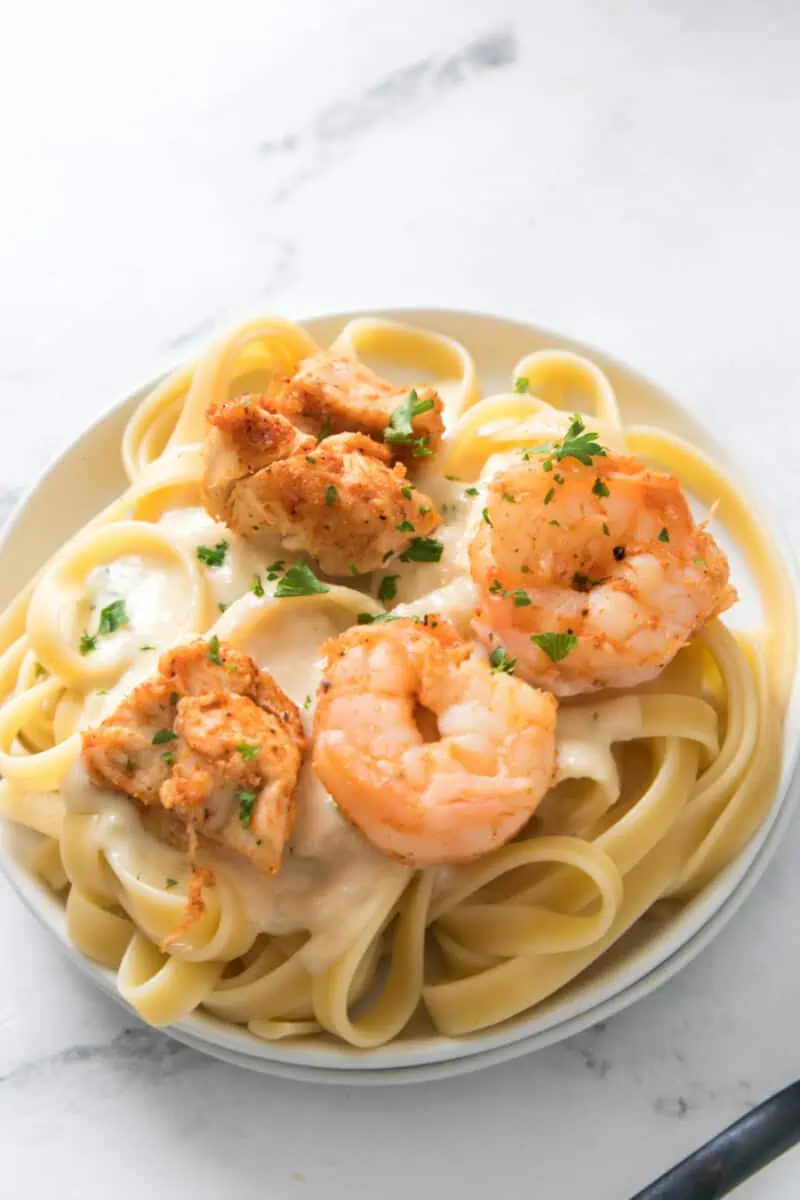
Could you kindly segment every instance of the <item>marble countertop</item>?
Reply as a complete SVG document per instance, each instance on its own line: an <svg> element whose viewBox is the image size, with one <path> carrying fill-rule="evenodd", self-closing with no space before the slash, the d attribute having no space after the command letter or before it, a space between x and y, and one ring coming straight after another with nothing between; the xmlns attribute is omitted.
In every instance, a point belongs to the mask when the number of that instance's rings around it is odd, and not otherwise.
<svg viewBox="0 0 800 1200"><path fill-rule="evenodd" d="M800 489L791 445L798 396L797 329L800 77L796 67L800 11L794 0L656 0L636 5L619 0L462 0L229 1L226 6L182 3L17 5L0 44L2 187L0 191L0 516L5 514L58 448L127 387L200 342L217 325L256 310L301 314L380 304L452 305L515 314L594 342L657 378L730 439L800 547ZM213 1062L134 1022L77 974L0 879L0 1195L61 1198L150 1197L400 1200L441 1190L460 1197L621 1200L800 1072L796 1035L799 998L800 823L795 822L766 876L736 918L694 964L652 996L600 1027L536 1055L459 1081L382 1090L328 1089L259 1077ZM797 1196L800 1160L790 1157L741 1196Z"/></svg>

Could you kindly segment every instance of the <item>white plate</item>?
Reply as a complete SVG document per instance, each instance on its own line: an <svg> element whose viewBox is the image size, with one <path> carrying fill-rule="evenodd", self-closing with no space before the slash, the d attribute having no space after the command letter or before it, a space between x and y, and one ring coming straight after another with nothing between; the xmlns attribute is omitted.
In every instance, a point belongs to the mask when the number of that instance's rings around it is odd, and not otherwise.
<svg viewBox="0 0 800 1200"><path fill-rule="evenodd" d="M796 681L789 711L780 786L767 820L739 857L697 897L640 943L600 965L529 1014L522 1014L489 1031L455 1041L426 1033L409 1035L381 1049L363 1052L325 1038L266 1044L245 1031L203 1015L191 1016L169 1031L193 1047L239 1065L284 1076L330 1081L383 1083L447 1076L502 1061L566 1038L631 1003L680 969L714 936L747 895L774 852L800 789L794 785L800 729L800 687ZM152 381L129 396L85 432L49 469L12 516L0 543L0 607L9 601L50 554L126 486L119 454L122 429L133 407L153 385ZM506 389L512 365L527 351L560 346L587 355L607 373L616 392L626 422L657 424L689 439L743 479L741 468L690 416L650 382L596 350L540 329L505 319L458 312L417 310L379 314L427 326L462 340L474 356L484 392ZM114 973L87 961L69 944L62 907L24 867L25 833L5 823L0 850L0 865L32 912L55 934L68 953L100 988L117 998ZM731 616L749 622L760 611L753 583L741 555L734 555L733 574L743 600ZM312 336L326 345L353 313L306 321ZM789 566L796 591L798 583L791 550L773 523L773 531Z"/></svg>

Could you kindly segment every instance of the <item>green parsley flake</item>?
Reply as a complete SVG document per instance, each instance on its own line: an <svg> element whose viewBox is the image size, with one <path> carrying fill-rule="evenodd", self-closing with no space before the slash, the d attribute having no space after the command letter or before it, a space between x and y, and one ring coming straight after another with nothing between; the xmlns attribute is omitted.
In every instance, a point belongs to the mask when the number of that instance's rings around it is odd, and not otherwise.
<svg viewBox="0 0 800 1200"><path fill-rule="evenodd" d="M414 441L412 452L414 457L428 457L433 456L433 450L429 448L430 436L426 434Z"/></svg>
<svg viewBox="0 0 800 1200"><path fill-rule="evenodd" d="M307 694L304 699L303 704L303 708L306 710L310 709L312 702L312 698L310 694Z"/></svg>
<svg viewBox="0 0 800 1200"><path fill-rule="evenodd" d="M436 539L414 537L404 553L400 555L400 561L407 562L430 563L441 561L444 545Z"/></svg>
<svg viewBox="0 0 800 1200"><path fill-rule="evenodd" d="M407 520L403 520L401 523L396 526L396 529L401 532L415 532L415 527L412 523Z"/></svg>
<svg viewBox="0 0 800 1200"><path fill-rule="evenodd" d="M531 641L535 644L555 663L565 658L577 644L577 637L572 634L552 632L548 632L531 636Z"/></svg>
<svg viewBox="0 0 800 1200"><path fill-rule="evenodd" d="M122 627L128 626L130 622L124 599L119 599L104 607L101 611L99 624L97 632L98 636L107 636Z"/></svg>
<svg viewBox="0 0 800 1200"><path fill-rule="evenodd" d="M670 539L669 533L666 527L663 527L659 533L658 538L659 541L665 543L669 543Z"/></svg>
<svg viewBox="0 0 800 1200"><path fill-rule="evenodd" d="M355 576L359 574L359 569L358 565L354 562L348 562L348 568L351 574L351 575Z"/></svg>
<svg viewBox="0 0 800 1200"><path fill-rule="evenodd" d="M89 635L86 631L81 636L79 646L80 654L84 656L94 651L97 645L97 637Z"/></svg>
<svg viewBox="0 0 800 1200"><path fill-rule="evenodd" d="M610 536L610 532L608 524L604 522L602 526L602 531L605 536Z"/></svg>
<svg viewBox="0 0 800 1200"><path fill-rule="evenodd" d="M145 644L140 646L140 651L154 651L158 648L152 644Z"/></svg>
<svg viewBox="0 0 800 1200"><path fill-rule="evenodd" d="M44 667L41 663L37 661L34 665L35 675L37 679L46 674L46 671Z"/></svg>
<svg viewBox="0 0 800 1200"><path fill-rule="evenodd" d="M610 494L608 487L601 478L597 477L592 487L592 493L599 497L608 497Z"/></svg>
<svg viewBox="0 0 800 1200"><path fill-rule="evenodd" d="M594 579L581 572L574 572L572 579L572 587L577 590L582 592L586 592L597 586L605 582L605 577Z"/></svg>
<svg viewBox="0 0 800 1200"><path fill-rule="evenodd" d="M497 595L507 596L508 594L507 590L502 585L498 579L494 579L488 590L490 594Z"/></svg>
<svg viewBox="0 0 800 1200"><path fill-rule="evenodd" d="M262 580L259 574L254 574L251 585L250 590L256 597L260 598L264 597L265 593Z"/></svg>
<svg viewBox="0 0 800 1200"><path fill-rule="evenodd" d="M493 673L502 673L513 674L517 662L516 658L509 656L504 648L498 646L492 652L489 659L491 669Z"/></svg>
<svg viewBox="0 0 800 1200"><path fill-rule="evenodd" d="M516 589L512 594L514 606L519 607L529 606L531 603L530 597L524 589Z"/></svg>
<svg viewBox="0 0 800 1200"><path fill-rule="evenodd" d="M175 740L177 735L171 730L167 728L162 728L153 735L152 742L153 745L160 745Z"/></svg>
<svg viewBox="0 0 800 1200"><path fill-rule="evenodd" d="M406 485L401 490L401 495L408 500L412 499L414 488L410 485Z"/></svg>
<svg viewBox="0 0 800 1200"><path fill-rule="evenodd" d="M168 765L173 765L175 760L175 756L173 752L169 751L165 751L160 756L163 761Z"/></svg>
<svg viewBox="0 0 800 1200"><path fill-rule="evenodd" d="M477 496L479 493L479 489L473 486L466 489L465 494L466 496L473 497Z"/></svg>
<svg viewBox="0 0 800 1200"><path fill-rule="evenodd" d="M530 388L529 380L523 376L515 378L513 385L513 391L517 394L524 394L529 392Z"/></svg>
<svg viewBox="0 0 800 1200"><path fill-rule="evenodd" d="M257 798L257 793L248 791L238 791L237 796L239 807L240 822L244 828L249 828L252 818L253 807Z"/></svg>
<svg viewBox="0 0 800 1200"><path fill-rule="evenodd" d="M320 581L310 567L303 563L297 563L288 570L279 581L275 590L275 597L280 598L293 598L329 592L329 587Z"/></svg>
<svg viewBox="0 0 800 1200"><path fill-rule="evenodd" d="M258 744L241 743L236 746L236 751L240 754L244 761L251 761L258 753L260 748Z"/></svg>
<svg viewBox="0 0 800 1200"><path fill-rule="evenodd" d="M419 515L424 516L431 512L431 505L422 505L419 509Z"/></svg>
<svg viewBox="0 0 800 1200"><path fill-rule="evenodd" d="M325 506L331 507L335 504L338 494L337 488L333 485L329 485L326 490L325 495Z"/></svg>
<svg viewBox="0 0 800 1200"><path fill-rule="evenodd" d="M554 460L559 462L568 457L574 458L584 465L591 465L593 458L606 456L607 450L597 442L597 434L587 430L582 418L577 414L573 414L571 423L563 439L533 447L531 452L547 454Z"/></svg>
<svg viewBox="0 0 800 1200"><path fill-rule="evenodd" d="M423 400L419 399L416 391L412 389L404 400L391 413L389 423L384 430L384 440L389 443L396 444L408 444L412 442L413 436L413 422L414 418L434 408L434 401L430 397ZM415 447L414 453L418 454Z"/></svg>
<svg viewBox="0 0 800 1200"><path fill-rule="evenodd" d="M331 422L330 418L327 414L324 419L318 435L317 434L318 443L330 436L331 432Z"/></svg>
<svg viewBox="0 0 800 1200"><path fill-rule="evenodd" d="M555 488L551 486L545 495L544 500L544 505L546 506L550 504L553 499L555 495Z"/></svg>
<svg viewBox="0 0 800 1200"><path fill-rule="evenodd" d="M482 519L487 525L492 526L492 521L489 514L488 507L484 507L482 510Z"/></svg>
<svg viewBox="0 0 800 1200"><path fill-rule="evenodd" d="M210 567L219 567L224 562L229 546L227 540L222 540L212 547L203 545L199 545L196 550L197 558Z"/></svg>
<svg viewBox="0 0 800 1200"><path fill-rule="evenodd" d="M165 881L165 885L166 889L170 889L178 885L178 880L171 877L167 877Z"/></svg>
<svg viewBox="0 0 800 1200"><path fill-rule="evenodd" d="M229 604L225 602L219 601L218 604L218 608L220 613L226 612L229 606Z"/></svg>
<svg viewBox="0 0 800 1200"><path fill-rule="evenodd" d="M377 598L382 604L387 605L395 599L397 594L397 582L400 576L395 574L384 576L378 588Z"/></svg>
<svg viewBox="0 0 800 1200"><path fill-rule="evenodd" d="M208 656L209 660L217 665L222 665L223 661L220 654L220 642L217 635L213 635L209 641L209 645Z"/></svg>
<svg viewBox="0 0 800 1200"><path fill-rule="evenodd" d="M177 705L178 702L180 698L180 694L176 691L172 691L170 695L170 704Z"/></svg>
<svg viewBox="0 0 800 1200"><path fill-rule="evenodd" d="M362 625L381 624L400 619L400 618L391 613L383 613L371 614L366 612L358 613L357 620L357 624Z"/></svg>

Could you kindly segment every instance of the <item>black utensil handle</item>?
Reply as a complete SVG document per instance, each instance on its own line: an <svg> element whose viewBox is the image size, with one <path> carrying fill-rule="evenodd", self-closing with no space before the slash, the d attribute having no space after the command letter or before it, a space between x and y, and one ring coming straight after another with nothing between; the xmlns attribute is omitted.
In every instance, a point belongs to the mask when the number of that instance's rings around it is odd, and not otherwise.
<svg viewBox="0 0 800 1200"><path fill-rule="evenodd" d="M786 1088L758 1106L634 1196L631 1200L718 1200L800 1141L800 1080Z"/></svg>

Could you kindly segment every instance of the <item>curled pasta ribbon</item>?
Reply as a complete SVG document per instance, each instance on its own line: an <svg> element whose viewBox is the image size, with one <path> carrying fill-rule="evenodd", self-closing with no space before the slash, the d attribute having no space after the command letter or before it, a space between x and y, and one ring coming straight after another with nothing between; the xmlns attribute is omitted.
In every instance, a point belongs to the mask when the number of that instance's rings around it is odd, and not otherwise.
<svg viewBox="0 0 800 1200"><path fill-rule="evenodd" d="M354 945L327 970L315 976L312 982L314 1013L321 1026L355 1046L366 1048L386 1044L403 1029L419 1003L423 980L426 915L434 877L430 872L419 873L409 885L411 871L400 873L392 880L375 909L365 922ZM399 902L394 928L387 977L380 995L357 1017L350 1015L350 1001L354 980L364 956L373 952L373 945L394 915Z"/></svg>
<svg viewBox="0 0 800 1200"><path fill-rule="evenodd" d="M77 734L45 750L28 754L14 753L14 745L20 731L31 719L42 704L46 704L61 693L64 685L58 677L46 679L28 690L15 695L0 706L0 775L14 785L38 792L51 792L59 787L65 774L77 757L80 747L80 739Z"/></svg>
<svg viewBox="0 0 800 1200"><path fill-rule="evenodd" d="M222 974L224 963L220 961L202 962L186 962L174 956L165 956L141 932L135 932L124 953L118 969L118 989L120 994L144 1020L155 1026L165 1026L176 1022L189 1014L207 999Z"/></svg>
<svg viewBox="0 0 800 1200"><path fill-rule="evenodd" d="M348 587L331 585L326 593L280 598L270 594L258 599L248 591L230 606L214 625L214 632L232 646L243 649L258 631L296 617L309 621L317 615L331 615L342 630L353 624L359 614L364 613L374 616L383 613L384 609L375 599Z"/></svg>
<svg viewBox="0 0 800 1200"><path fill-rule="evenodd" d="M194 366L190 364L177 369L164 379L140 402L126 426L122 442L122 460L128 479L133 482L162 455L178 420L193 377Z"/></svg>
<svg viewBox="0 0 800 1200"><path fill-rule="evenodd" d="M69 880L64 869L57 837L48 836L41 839L28 860L28 868L46 884L53 893L60 894L69 886Z"/></svg>
<svg viewBox="0 0 800 1200"><path fill-rule="evenodd" d="M561 413L536 396L502 393L484 398L466 411L447 438L445 445L445 471L465 480L477 480L492 455L544 444L565 435L572 414ZM592 426L606 445L624 451L624 436L619 428L603 421L593 421Z"/></svg>
<svg viewBox="0 0 800 1200"><path fill-rule="evenodd" d="M96 899L85 895L74 883L70 888L66 904L67 931L73 944L90 959L112 969L118 969L135 931L135 926L128 918L100 905Z"/></svg>
<svg viewBox="0 0 800 1200"><path fill-rule="evenodd" d="M590 945L556 954L511 957L470 975L428 985L423 988L423 999L436 1029L445 1036L457 1037L498 1024L539 1004L578 976L609 949L652 905L669 887L678 874L686 847L686 833L678 826L626 876L622 902L607 932Z"/></svg>
<svg viewBox="0 0 800 1200"><path fill-rule="evenodd" d="M263 386L265 379L276 374L286 376L294 374L301 360L317 352L318 347L302 327L280 317L264 317L249 321L219 339L197 362L182 411L169 440L169 448L202 441L206 426L206 412L210 406L220 404L228 398L234 385L243 391L253 391Z"/></svg>
<svg viewBox="0 0 800 1200"><path fill-rule="evenodd" d="M527 381L528 391L553 408L569 413L589 411L601 422L620 429L622 425L621 415L614 391L605 373L590 360L579 354L561 349L537 350L525 356L514 367L512 375L515 381L523 378Z"/></svg>
<svg viewBox="0 0 800 1200"><path fill-rule="evenodd" d="M61 832L64 815L64 804L58 792L41 792L29 790L27 787L13 784L7 777L0 781L0 816L18 823L52 839L58 839Z"/></svg>
<svg viewBox="0 0 800 1200"><path fill-rule="evenodd" d="M429 383L439 391L444 404L444 417L446 428L478 400L480 393L474 361L464 346L453 338L419 327L384 319L363 317L350 320L330 347L334 352L362 357L368 354L419 373L420 382Z"/></svg>
<svg viewBox="0 0 800 1200"><path fill-rule="evenodd" d="M118 521L77 536L54 561L32 596L27 619L27 631L30 644L38 660L55 676L59 677L58 686L89 687L104 683L117 676L129 665L136 650L130 638L117 639L117 648L104 655L82 656L79 651L79 611L86 575L97 566L126 555L141 554L177 565L185 577L187 602L185 616L175 634L198 632L207 627L210 613L210 600L206 583L194 558L180 546L172 541L163 530L143 522ZM33 692L52 686L53 680L34 688Z"/></svg>
<svg viewBox="0 0 800 1200"><path fill-rule="evenodd" d="M578 915L558 912L535 904L482 904L478 901L460 906L441 918L444 929L472 951L506 957L536 954L554 954L587 946L603 937L612 924L623 899L623 880L618 868L608 855L596 846L576 838L560 837L542 837L525 841L516 857L517 865L556 864L572 868L588 878L596 891L598 903L595 911Z"/></svg>

